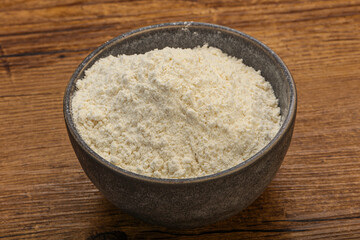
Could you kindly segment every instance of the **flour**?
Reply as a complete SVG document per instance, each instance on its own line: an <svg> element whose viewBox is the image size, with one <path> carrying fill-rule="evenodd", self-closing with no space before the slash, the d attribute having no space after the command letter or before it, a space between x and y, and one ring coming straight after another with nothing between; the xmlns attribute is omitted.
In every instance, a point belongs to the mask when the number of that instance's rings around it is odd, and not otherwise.
<svg viewBox="0 0 360 240"><path fill-rule="evenodd" d="M126 170L143 175L160 178L189 178L209 175L232 167L249 158L265 146L276 134L280 127L280 110L271 86L256 70L243 64L241 60L231 57L212 47L205 46L192 49L181 49L167 48L160 50L155 50L139 55L121 55L117 57L111 56L101 59L85 72L85 77L76 83L77 90L72 100L73 118L77 129L88 146L105 159Z"/></svg>

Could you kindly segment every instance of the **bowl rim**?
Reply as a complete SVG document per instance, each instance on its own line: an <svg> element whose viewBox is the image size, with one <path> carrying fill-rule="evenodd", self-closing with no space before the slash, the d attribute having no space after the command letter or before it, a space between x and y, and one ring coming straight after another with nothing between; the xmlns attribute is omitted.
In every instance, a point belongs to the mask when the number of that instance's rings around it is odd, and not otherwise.
<svg viewBox="0 0 360 240"><path fill-rule="evenodd" d="M280 140L291 127L292 123L295 119L297 104L297 96L295 83L290 72L285 64L277 54L262 42L240 31L224 26L209 23L195 22L188 22L177 22L163 23L144 27L124 33L104 43L93 51L80 63L71 77L65 90L63 101L63 112L66 125L69 133L82 149L100 164L126 177L151 183L170 184L187 184L200 182L218 179L235 173L254 163L268 153ZM81 137L75 127L72 117L70 103L71 89L79 75L96 56L119 41L123 40L134 35L163 28L184 28L189 27L210 28L229 33L245 38L254 44L261 48L275 60L283 71L290 87L290 101L289 110L281 125L280 129L272 140L258 152L246 160L228 169L212 174L198 177L177 179L151 177L134 173L119 167L111 163L103 158L90 148Z"/></svg>

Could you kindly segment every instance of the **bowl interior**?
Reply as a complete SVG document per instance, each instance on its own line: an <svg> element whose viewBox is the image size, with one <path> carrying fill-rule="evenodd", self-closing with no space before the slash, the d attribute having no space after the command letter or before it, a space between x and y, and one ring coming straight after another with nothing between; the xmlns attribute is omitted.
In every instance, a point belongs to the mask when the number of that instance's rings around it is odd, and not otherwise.
<svg viewBox="0 0 360 240"><path fill-rule="evenodd" d="M197 23L193 23L189 24L181 22L177 23L162 24L143 28L122 35L109 41L101 46L89 55L79 66L72 77L65 95L65 119L68 117L67 123L73 126L71 111L71 99L76 89L75 85L77 80L83 78L85 70L92 66L98 59L111 55L116 56L122 54L141 54L156 49L162 49L166 47L183 48L192 48L206 44L210 46L218 48L229 55L242 59L245 64L252 67L256 70L260 70L263 77L272 85L275 94L278 99L282 117L282 126L276 138L283 134L292 117L296 103L295 88L290 73L277 55L273 51L257 40L241 32L229 28L211 24ZM292 112L288 111L292 108ZM270 143L265 148L269 147Z"/></svg>

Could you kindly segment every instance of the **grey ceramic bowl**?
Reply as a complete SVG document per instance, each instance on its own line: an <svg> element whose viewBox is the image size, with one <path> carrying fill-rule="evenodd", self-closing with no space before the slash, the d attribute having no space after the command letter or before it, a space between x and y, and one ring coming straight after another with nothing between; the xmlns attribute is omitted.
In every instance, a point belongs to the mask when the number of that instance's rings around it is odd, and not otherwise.
<svg viewBox="0 0 360 240"><path fill-rule="evenodd" d="M69 137L76 154L86 174L107 199L123 211L148 222L172 228L188 228L206 225L232 216L248 206L261 194L273 178L281 164L289 146L293 130L296 112L296 91L292 76L280 58L269 48L257 40L241 32L225 27L211 24L178 22L145 27L119 36L105 43L94 51L78 66L67 87L64 98L64 115ZM216 47L228 54L243 59L243 62L261 72L265 79L270 82L279 101L283 122L280 131L270 143L254 156L232 168L212 175L197 178L185 179L162 179L152 178L132 173L113 165L102 158L86 145L77 131L72 118L71 105L72 96L76 90L75 85L76 81L84 76L84 71L91 66L100 58L110 55L144 53L151 50L168 47L192 48L206 44Z"/></svg>

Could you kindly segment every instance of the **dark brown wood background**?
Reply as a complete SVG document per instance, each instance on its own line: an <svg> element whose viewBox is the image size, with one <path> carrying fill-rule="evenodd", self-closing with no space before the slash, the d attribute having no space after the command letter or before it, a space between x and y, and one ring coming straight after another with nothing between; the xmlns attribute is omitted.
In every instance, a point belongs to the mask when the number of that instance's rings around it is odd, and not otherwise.
<svg viewBox="0 0 360 240"><path fill-rule="evenodd" d="M44 0L0 0L0 219L0 239L142 239L242 239L253 238L286 239L299 238L360 239L360 1L264 0L238 1L227 0L191 1L132 1L66 0L62 1ZM229 219L206 227L183 231L177 231L147 224L119 211L102 196L85 175L78 162L68 139L62 114L62 99L65 87L72 73L80 62L93 50L105 41L130 30L149 25L174 21L191 21L215 23L237 29L251 35L271 47L285 61L293 75L298 88L298 114L292 143L281 169L269 187L249 208Z"/></svg>

